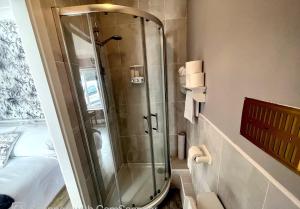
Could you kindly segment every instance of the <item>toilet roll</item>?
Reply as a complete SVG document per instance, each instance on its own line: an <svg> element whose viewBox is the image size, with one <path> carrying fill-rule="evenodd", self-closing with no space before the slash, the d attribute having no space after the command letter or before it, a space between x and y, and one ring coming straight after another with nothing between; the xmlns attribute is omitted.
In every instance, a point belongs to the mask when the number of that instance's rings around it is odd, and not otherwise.
<svg viewBox="0 0 300 209"><path fill-rule="evenodd" d="M178 136L178 158L179 160L183 160L185 155L185 133L179 133Z"/></svg>
<svg viewBox="0 0 300 209"><path fill-rule="evenodd" d="M193 88L201 86L204 86L204 80L205 74L201 72L199 73L187 74L186 77L186 88Z"/></svg>
<svg viewBox="0 0 300 209"><path fill-rule="evenodd" d="M195 60L197 61L192 61L186 62L186 74L191 74L198 73L202 72L202 60Z"/></svg>
<svg viewBox="0 0 300 209"><path fill-rule="evenodd" d="M195 161L197 157L199 157L203 156L203 153L198 146L191 146L188 151L188 156L187 163L189 171L191 172L192 165L194 161Z"/></svg>

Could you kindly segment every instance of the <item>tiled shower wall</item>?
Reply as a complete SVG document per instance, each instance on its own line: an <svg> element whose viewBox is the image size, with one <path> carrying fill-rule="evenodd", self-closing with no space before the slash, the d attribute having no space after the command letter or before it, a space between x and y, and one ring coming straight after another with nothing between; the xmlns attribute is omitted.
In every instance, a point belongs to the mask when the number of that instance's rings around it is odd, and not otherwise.
<svg viewBox="0 0 300 209"><path fill-rule="evenodd" d="M132 86L128 81L129 65L140 64L142 59L141 36L140 24L138 20L130 16L116 16L110 15L100 17L100 25L101 31L104 37L108 37L114 34L118 34L123 37L123 41L109 43L106 48L108 61L112 77L116 105L118 110L120 132L122 144L124 162L149 162L149 154L147 155L149 147L148 136L144 134L144 125L140 116L144 114L146 106L145 88L142 86ZM101 0L100 3L110 3L139 8L155 15L162 21L165 27L165 32L167 43L167 58L169 105L169 128L171 155L176 157L176 133L186 130L186 122L183 117L184 103L185 96L179 90L179 82L177 74L178 68L184 64L186 60L186 32L187 0ZM159 82L155 79L154 70L157 64L152 58L159 57L157 49L147 49L148 60L150 63L149 69L150 89L150 94L155 87L160 87ZM146 37L148 46L156 43L154 39L159 37L152 33L155 31L149 31L149 23L146 23ZM162 105L162 98L158 99L155 95L150 95L151 105L156 107L152 109L161 109ZM158 133L154 138L154 145L156 150L162 149L161 138L162 134ZM147 40L148 32L150 32L151 37ZM159 125L162 126L162 120L159 120ZM134 156L129 154L134 152Z"/></svg>
<svg viewBox="0 0 300 209"><path fill-rule="evenodd" d="M194 164L192 168L192 178L196 195L204 191L212 191L216 193L226 208L231 209L300 209L300 202L295 197L289 198L275 184L277 184L256 166L241 149L236 147L230 140L207 119L201 115L198 120L197 124L189 126L189 145L196 145L205 144L210 152L213 160L212 165Z"/></svg>

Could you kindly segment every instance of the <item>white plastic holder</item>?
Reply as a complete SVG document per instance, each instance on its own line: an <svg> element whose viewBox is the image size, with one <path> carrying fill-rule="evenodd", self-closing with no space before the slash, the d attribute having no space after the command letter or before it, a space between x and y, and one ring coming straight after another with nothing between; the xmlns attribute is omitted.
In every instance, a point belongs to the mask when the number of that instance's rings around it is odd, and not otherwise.
<svg viewBox="0 0 300 209"><path fill-rule="evenodd" d="M193 98L196 102L203 103L206 101L206 87L204 87L200 86L202 87L197 87L192 89L193 97Z"/></svg>
<svg viewBox="0 0 300 209"><path fill-rule="evenodd" d="M132 78L131 79L131 83L136 84L143 84L144 82L144 77L134 77Z"/></svg>
<svg viewBox="0 0 300 209"><path fill-rule="evenodd" d="M192 91L193 95L192 94L194 101L201 103L204 103L206 100L206 93L207 87L205 86L201 86L190 88L185 86L186 91Z"/></svg>
<svg viewBox="0 0 300 209"><path fill-rule="evenodd" d="M211 155L207 149L205 145L200 145L199 148L203 153L203 156L196 157L194 161L197 163L205 163L209 165L213 164L212 163L212 159Z"/></svg>

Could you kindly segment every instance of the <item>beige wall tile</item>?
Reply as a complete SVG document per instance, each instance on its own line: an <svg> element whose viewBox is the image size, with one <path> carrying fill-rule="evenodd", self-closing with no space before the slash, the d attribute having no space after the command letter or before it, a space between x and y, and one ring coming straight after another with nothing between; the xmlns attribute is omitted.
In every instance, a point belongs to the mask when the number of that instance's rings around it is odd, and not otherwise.
<svg viewBox="0 0 300 209"><path fill-rule="evenodd" d="M212 192L218 193L218 180L219 172L221 161L222 146L224 139L210 124L201 117L200 117L195 125L188 124L192 127L198 127L194 129L198 133L194 133L190 131L188 133L193 135L191 139L190 145L198 146L202 144L206 145L206 146L210 153L212 157L213 161L211 165L203 164L194 164L193 170L196 174L192 176L195 182L200 182L204 180ZM194 186L196 192L202 192L198 188L202 186L198 184Z"/></svg>
<svg viewBox="0 0 300 209"><path fill-rule="evenodd" d="M169 105L169 133L170 135L174 135L178 134L178 133L186 130L186 119L182 116L184 116L184 102L171 102Z"/></svg>
<svg viewBox="0 0 300 209"><path fill-rule="evenodd" d="M120 131L120 135L122 136L139 135L143 135L145 134L145 130L148 130L146 120L142 119L147 113L147 109L146 105L135 105L131 104L133 105L120 105L118 111L118 115Z"/></svg>
<svg viewBox="0 0 300 209"><path fill-rule="evenodd" d="M80 3L76 0L55 0L55 5L59 7L63 7L70 6L78 5Z"/></svg>
<svg viewBox="0 0 300 209"><path fill-rule="evenodd" d="M165 32L167 43L167 59L168 63L184 63L186 60L186 30L187 32L186 23L186 19L176 19L174 20L166 20L165 27Z"/></svg>
<svg viewBox="0 0 300 209"><path fill-rule="evenodd" d="M167 69L168 67L168 90L169 102L178 101L185 101L185 94L181 92L181 86L180 84L178 71L181 66L184 66L184 64L168 64Z"/></svg>
<svg viewBox="0 0 300 209"><path fill-rule="evenodd" d="M137 136L123 137L120 138L122 142L124 160L125 158L127 163L149 163L151 159L150 143L150 139L148 135L141 135Z"/></svg>
<svg viewBox="0 0 300 209"><path fill-rule="evenodd" d="M162 21L165 19L165 7L164 0L139 0L139 8L152 14L157 17Z"/></svg>
<svg viewBox="0 0 300 209"><path fill-rule="evenodd" d="M185 18L187 15L187 0L165 0L165 18L166 20L173 19Z"/></svg>
<svg viewBox="0 0 300 209"><path fill-rule="evenodd" d="M286 196L271 183L268 184L270 184L269 187L267 194L266 201L263 209L281 209L285 208L292 209L299 209L300 207L300 205L296 206L298 205L295 204Z"/></svg>
<svg viewBox="0 0 300 209"><path fill-rule="evenodd" d="M112 0L112 3L125 6L133 7L137 8L138 6L138 0Z"/></svg>
<svg viewBox="0 0 300 209"><path fill-rule="evenodd" d="M106 54L106 56L108 60L109 67L112 68L121 67L122 63L121 62L120 43L121 42L113 40L109 42L103 47L101 47L101 52ZM114 26L108 27L99 27L101 36L100 34L101 39L99 40L103 41L110 37L114 35L119 35L119 33L118 28Z"/></svg>
<svg viewBox="0 0 300 209"><path fill-rule="evenodd" d="M55 24L51 7L53 7L56 5L54 0L51 0L47 1L39 1L41 2L41 6L43 11L43 15L45 19L45 21L47 25L48 34L50 39L54 56L55 60L55 61L59 61L62 62L63 60L62 54L59 42Z"/></svg>
<svg viewBox="0 0 300 209"><path fill-rule="evenodd" d="M164 89L162 73L162 66L160 65L151 65L153 66L148 66L148 72L149 88L150 97L151 103L160 103L164 101L163 93L162 89Z"/></svg>
<svg viewBox="0 0 300 209"><path fill-rule="evenodd" d="M115 67L117 68L109 68L106 70L110 70L111 75L112 87L113 94L116 107L118 109L120 105L124 105L127 104L127 87L126 82L128 82L123 75L124 73L124 71L128 70L128 69L120 67Z"/></svg>
<svg viewBox="0 0 300 209"><path fill-rule="evenodd" d="M100 13L96 15L98 16L97 17L99 21L99 22L98 26L103 27L107 27L118 26L117 23L117 15L114 13Z"/></svg>
<svg viewBox="0 0 300 209"><path fill-rule="evenodd" d="M123 39L119 42L121 57L122 65L128 67L132 65L142 65L143 63L143 52L141 42L142 44L141 33L141 28L139 23L135 23L137 24L131 24L121 25L119 28L119 35L121 35Z"/></svg>
<svg viewBox="0 0 300 209"><path fill-rule="evenodd" d="M267 189L267 179L248 161L238 152L226 141L224 141L222 153L222 160L220 174L219 186L218 193L221 200L226 208L235 209L262 209L264 200Z"/></svg>
<svg viewBox="0 0 300 209"><path fill-rule="evenodd" d="M162 37L162 32L161 30L156 23L149 21L147 22L146 20L145 25L145 31L146 47L147 61L148 65L162 65L162 59L163 55L161 39Z"/></svg>
<svg viewBox="0 0 300 209"><path fill-rule="evenodd" d="M173 157L177 157L178 150L178 146L177 135L169 135L169 140L170 152L170 156Z"/></svg>

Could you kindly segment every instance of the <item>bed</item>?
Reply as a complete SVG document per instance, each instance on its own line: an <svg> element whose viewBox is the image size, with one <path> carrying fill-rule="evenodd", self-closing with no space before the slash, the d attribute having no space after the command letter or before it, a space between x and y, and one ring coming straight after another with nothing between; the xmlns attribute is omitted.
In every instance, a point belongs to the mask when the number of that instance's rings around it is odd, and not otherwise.
<svg viewBox="0 0 300 209"><path fill-rule="evenodd" d="M52 158L46 157L16 157L8 161L10 162L2 169L0 169L0 193L8 195L13 198L15 202L12 207L15 205L23 206L23 208L38 209L42 209L47 207L57 194L63 187L64 183L60 170L59 165L57 160Z"/></svg>
<svg viewBox="0 0 300 209"><path fill-rule="evenodd" d="M54 150L49 150L48 134L47 128L44 126L38 126L30 126L22 127L22 135L16 144L10 158L5 167L0 169L0 194L4 194L12 197L15 201L11 207L12 208L37 209L45 209L52 201L59 192L64 186L64 181L60 170L59 165L54 153Z"/></svg>

